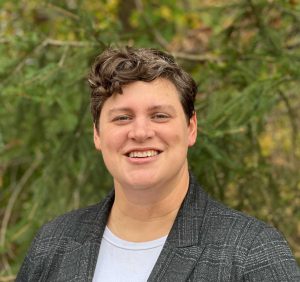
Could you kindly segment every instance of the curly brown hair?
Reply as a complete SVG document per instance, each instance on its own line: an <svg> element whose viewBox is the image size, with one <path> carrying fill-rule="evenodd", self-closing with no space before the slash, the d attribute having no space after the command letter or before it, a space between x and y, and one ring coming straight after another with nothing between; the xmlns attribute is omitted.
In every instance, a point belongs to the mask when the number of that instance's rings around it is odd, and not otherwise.
<svg viewBox="0 0 300 282"><path fill-rule="evenodd" d="M150 82L158 78L164 78L170 80L175 86L179 93L181 103L188 122L194 113L194 104L197 91L197 86L193 78L180 67L175 61L174 57L160 50L149 48L138 48L127 47L118 49L107 49L98 56L95 61L88 76L88 80L91 90L91 110L93 117L94 125L98 128L101 110L105 101L115 93L122 94L122 86L138 81Z"/></svg>

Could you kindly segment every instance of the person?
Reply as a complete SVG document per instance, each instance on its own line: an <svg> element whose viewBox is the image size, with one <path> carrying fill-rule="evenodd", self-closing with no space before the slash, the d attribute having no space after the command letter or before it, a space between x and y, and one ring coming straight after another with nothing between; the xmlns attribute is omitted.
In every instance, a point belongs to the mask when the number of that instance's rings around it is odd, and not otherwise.
<svg viewBox="0 0 300 282"><path fill-rule="evenodd" d="M175 61L171 55L155 49L125 47L116 49L109 48L97 57L88 79L91 89L91 108L94 125L94 141L96 149L101 152L105 165L113 178L114 190L99 204L67 213L44 225L37 234L18 274L16 281L191 281L300 281L299 268L283 236L275 229L252 217L226 207L212 198L200 187L195 178L189 170L187 158L188 148L194 145L197 135L197 120L194 105L197 88L195 81Z"/></svg>

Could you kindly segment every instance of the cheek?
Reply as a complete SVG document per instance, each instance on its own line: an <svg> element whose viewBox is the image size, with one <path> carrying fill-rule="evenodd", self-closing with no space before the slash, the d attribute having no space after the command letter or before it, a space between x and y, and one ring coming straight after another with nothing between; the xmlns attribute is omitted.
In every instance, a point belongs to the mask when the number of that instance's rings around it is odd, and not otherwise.
<svg viewBox="0 0 300 282"><path fill-rule="evenodd" d="M114 151L118 151L122 146L126 140L126 132L123 130L117 130L106 128L103 129L101 137L102 135L101 141L102 151L107 151L105 150Z"/></svg>
<svg viewBox="0 0 300 282"><path fill-rule="evenodd" d="M183 147L188 147L188 135L187 130L186 130L182 128L177 128L173 127L171 128L167 128L161 132L161 138L171 145L177 146L176 145Z"/></svg>

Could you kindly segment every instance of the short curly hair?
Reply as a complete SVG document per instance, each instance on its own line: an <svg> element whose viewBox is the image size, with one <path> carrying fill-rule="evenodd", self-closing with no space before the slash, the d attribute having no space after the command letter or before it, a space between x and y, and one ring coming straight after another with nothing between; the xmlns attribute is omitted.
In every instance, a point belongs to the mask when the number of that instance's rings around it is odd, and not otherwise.
<svg viewBox="0 0 300 282"><path fill-rule="evenodd" d="M136 81L150 82L158 78L165 78L172 82L175 86L179 93L181 103L188 122L194 113L194 104L197 91L197 86L193 78L176 63L174 57L160 50L149 48L138 48L127 47L116 49L108 48L101 53L96 59L89 73L88 80L91 90L91 110L95 126L98 128L101 110L105 101L115 93L122 94L122 87Z"/></svg>

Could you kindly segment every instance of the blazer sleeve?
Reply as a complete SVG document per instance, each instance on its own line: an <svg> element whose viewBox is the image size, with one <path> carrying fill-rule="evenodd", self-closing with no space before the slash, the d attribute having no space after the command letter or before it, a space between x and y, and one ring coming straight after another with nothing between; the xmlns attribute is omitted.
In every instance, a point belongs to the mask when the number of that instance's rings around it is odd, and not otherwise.
<svg viewBox="0 0 300 282"><path fill-rule="evenodd" d="M274 228L268 226L263 229L255 238L252 243L245 262L244 281L280 281L282 282L287 281L300 282L300 270L284 237Z"/></svg>
<svg viewBox="0 0 300 282"><path fill-rule="evenodd" d="M27 253L18 273L15 281L18 282L40 281L41 277L40 278L41 273L42 272L38 271L42 269L42 257L39 257L38 252L39 248L40 248L39 244L40 238L42 232L42 228L41 228L33 240L28 252Z"/></svg>

